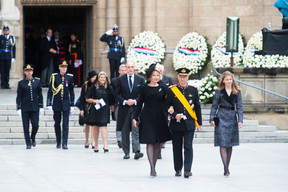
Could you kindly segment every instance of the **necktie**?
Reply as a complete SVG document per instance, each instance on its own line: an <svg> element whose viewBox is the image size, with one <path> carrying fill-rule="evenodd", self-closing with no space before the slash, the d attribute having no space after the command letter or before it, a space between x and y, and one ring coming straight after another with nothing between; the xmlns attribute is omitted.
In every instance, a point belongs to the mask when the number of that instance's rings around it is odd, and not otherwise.
<svg viewBox="0 0 288 192"><path fill-rule="evenodd" d="M129 76L129 82L130 92L132 92L132 87L133 89L132 82L132 76Z"/></svg>

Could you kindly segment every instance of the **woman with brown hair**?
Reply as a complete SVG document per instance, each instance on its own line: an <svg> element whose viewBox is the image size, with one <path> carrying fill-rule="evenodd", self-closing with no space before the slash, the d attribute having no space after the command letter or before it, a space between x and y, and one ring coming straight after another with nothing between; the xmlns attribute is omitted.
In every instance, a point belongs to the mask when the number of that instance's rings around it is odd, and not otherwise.
<svg viewBox="0 0 288 192"><path fill-rule="evenodd" d="M114 101L113 93L112 89L109 84L108 78L106 73L102 71L98 74L98 78L96 84L95 82L95 86L92 86L89 90L86 96L86 101L91 104L89 108L89 124L93 126L94 128L94 139L95 145L94 152L99 152L98 145L99 130L101 130L101 134L104 146L103 148L104 152L105 153L109 151L107 143L108 138L107 129L107 123L110 123L110 107L112 108Z"/></svg>
<svg viewBox="0 0 288 192"><path fill-rule="evenodd" d="M239 146L239 130L242 126L243 122L243 110L241 94L241 90L238 86L235 81L234 76L231 72L225 71L222 75L219 84L218 89L216 90L210 114L210 124L215 127L214 136L214 146L220 146L220 153L224 167L224 176L230 176L229 166L232 153L232 146Z"/></svg>

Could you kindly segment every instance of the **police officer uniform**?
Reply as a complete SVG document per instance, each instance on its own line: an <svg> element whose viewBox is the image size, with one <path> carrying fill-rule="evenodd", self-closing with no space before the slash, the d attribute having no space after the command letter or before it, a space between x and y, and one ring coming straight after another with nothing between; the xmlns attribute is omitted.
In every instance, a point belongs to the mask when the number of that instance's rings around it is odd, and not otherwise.
<svg viewBox="0 0 288 192"><path fill-rule="evenodd" d="M0 38L0 61L1 79L1 88L4 89L9 89L9 84L10 70L11 66L12 58L15 59L16 52L15 39L14 37L8 34L9 35L1 35ZM9 31L9 27L8 26L4 26L3 29L3 31Z"/></svg>
<svg viewBox="0 0 288 192"><path fill-rule="evenodd" d="M104 34L102 36L100 39L100 41L105 42L109 45L109 50L107 58L109 59L110 67L110 76L111 80L115 77L114 74L115 72L117 77L119 76L119 72L118 72L120 64L124 61L125 55L125 47L124 38L118 35L114 35L111 33L115 32L119 32L118 27L117 25L114 25L113 29L108 31Z"/></svg>
<svg viewBox="0 0 288 192"><path fill-rule="evenodd" d="M67 144L68 140L69 126L69 119L70 107L74 107L74 90L73 75L68 73L63 74L57 73L53 73L50 78L49 88L47 96L47 106L52 106L52 107L54 114L53 119L54 117L55 124L54 126L55 130L57 145L56 147L59 148L61 147L61 129L60 125L61 119L61 114L63 114L63 121L62 148L64 149L68 149ZM59 64L58 62L59 67L67 67L68 63L65 61L59 61ZM53 105L52 102L52 97L53 99Z"/></svg>
<svg viewBox="0 0 288 192"><path fill-rule="evenodd" d="M170 127L172 134L173 154L174 164L174 168L176 172L175 176L181 176L181 171L183 166L182 147L184 140L184 177L187 178L192 175L191 170L192 163L193 157L193 150L192 145L195 129L198 124L202 126L201 109L199 101L197 88L187 85L183 88L180 84L169 87L168 97L167 97L169 105L174 107L174 112L172 115L170 123ZM177 70L179 75L189 75L190 70L183 68ZM178 114L182 114L182 119L179 121L177 121L176 116ZM197 118L197 121L195 121L196 117L192 118L190 114L191 110ZM185 99L187 105L183 104ZM182 95L183 98L179 97Z"/></svg>
<svg viewBox="0 0 288 192"><path fill-rule="evenodd" d="M27 149L31 149L31 141L32 139L32 144L34 148L36 145L35 138L38 130L39 124L39 109L40 107L42 111L43 109L43 100L41 84L40 80L37 78L33 78L33 77L29 79L27 77L18 82L17 95L16 101L17 105L17 110L21 110L22 121L23 125L24 135L27 148ZM29 64L27 64L23 67L24 71L29 70L33 70L33 66ZM31 121L32 127L31 139L30 140L29 130L29 126L30 122L28 121Z"/></svg>

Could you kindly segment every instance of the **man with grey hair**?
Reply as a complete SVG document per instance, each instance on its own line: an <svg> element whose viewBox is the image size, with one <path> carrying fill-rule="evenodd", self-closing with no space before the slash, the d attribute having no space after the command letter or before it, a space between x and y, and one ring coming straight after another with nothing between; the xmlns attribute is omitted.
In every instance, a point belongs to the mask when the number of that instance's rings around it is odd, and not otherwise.
<svg viewBox="0 0 288 192"><path fill-rule="evenodd" d="M164 65L159 64L160 75L162 76L161 82L163 83L168 87L171 85L173 85L172 78L168 76L164 75L164 68L165 70Z"/></svg>
<svg viewBox="0 0 288 192"><path fill-rule="evenodd" d="M119 67L118 73L119 71L119 77L116 77L112 79L111 84L112 87L114 91L114 97L116 97L115 92L116 88L117 90L118 84L118 78L121 76L126 74L127 73L126 69L126 65L125 64L121 64ZM119 108L119 103L117 102L115 102L114 108L115 106L114 112L111 113L112 116L112 120L115 120L116 122ZM117 131L117 129L116 128L116 133L117 143L119 148L122 148L122 138L121 131Z"/></svg>
<svg viewBox="0 0 288 192"><path fill-rule="evenodd" d="M139 136L139 132L138 128L134 127L132 121L133 117L133 113L137 105L140 89L144 85L145 81L143 77L134 74L134 66L135 68L134 62L128 61L126 65L127 75L123 75L118 78L118 86L115 91L116 101L119 102L119 112L117 118L117 131L122 131L122 148L125 154L123 159L129 159L130 157L129 152L130 154L130 131L132 131L132 143L135 154L134 159L138 159L143 157L143 153L140 152Z"/></svg>

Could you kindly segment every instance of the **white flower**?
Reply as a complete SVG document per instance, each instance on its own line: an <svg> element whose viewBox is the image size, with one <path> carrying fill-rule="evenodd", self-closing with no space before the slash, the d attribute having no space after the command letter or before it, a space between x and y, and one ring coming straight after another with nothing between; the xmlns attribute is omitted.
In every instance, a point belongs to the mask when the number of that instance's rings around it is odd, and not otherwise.
<svg viewBox="0 0 288 192"><path fill-rule="evenodd" d="M199 85L199 89L200 91L198 92L200 101L203 103L211 102L214 96L215 92L216 88L217 90L218 81L217 77L214 76L210 74L207 75L207 76L201 79L201 83Z"/></svg>

